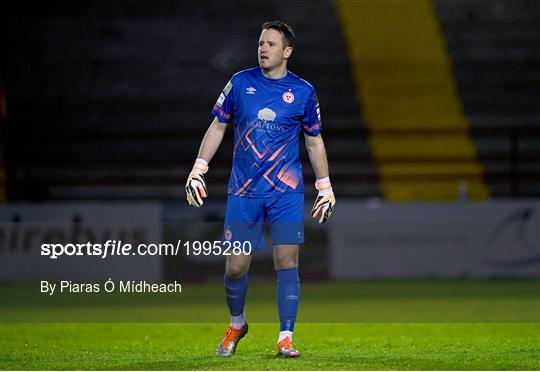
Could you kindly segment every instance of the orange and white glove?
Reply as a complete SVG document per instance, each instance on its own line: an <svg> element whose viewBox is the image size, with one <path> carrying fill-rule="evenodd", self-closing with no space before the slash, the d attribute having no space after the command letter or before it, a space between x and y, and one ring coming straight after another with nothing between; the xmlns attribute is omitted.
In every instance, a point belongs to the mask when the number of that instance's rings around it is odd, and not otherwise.
<svg viewBox="0 0 540 372"><path fill-rule="evenodd" d="M201 158L197 158L191 172L190 173L185 186L185 190L188 203L192 206L199 208L203 205L203 199L207 197L208 195L206 184L203 176L209 169L207 161Z"/></svg>
<svg viewBox="0 0 540 372"><path fill-rule="evenodd" d="M316 219L319 218L319 223L321 224L327 221L330 217L333 211L336 202L333 191L330 181L329 177L325 177L327 178L319 179L315 182L315 186L318 191L318 195L311 212L312 217Z"/></svg>

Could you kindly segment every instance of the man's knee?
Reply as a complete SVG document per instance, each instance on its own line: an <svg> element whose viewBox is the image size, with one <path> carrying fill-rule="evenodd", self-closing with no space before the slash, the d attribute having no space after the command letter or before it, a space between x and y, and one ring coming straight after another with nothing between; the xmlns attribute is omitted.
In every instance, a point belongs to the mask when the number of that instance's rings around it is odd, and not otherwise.
<svg viewBox="0 0 540 372"><path fill-rule="evenodd" d="M240 277L247 273L247 272L249 268L250 260L248 259L244 260L240 259L231 260L233 259L228 259L226 263L226 275L230 278L235 279Z"/></svg>
<svg viewBox="0 0 540 372"><path fill-rule="evenodd" d="M274 265L276 270L281 270L290 269L298 266L298 249L293 247L288 247L284 249L275 249L274 254Z"/></svg>
<svg viewBox="0 0 540 372"><path fill-rule="evenodd" d="M235 279L240 277L244 275L247 271L248 266L246 265L227 265L226 268L226 275L230 278Z"/></svg>

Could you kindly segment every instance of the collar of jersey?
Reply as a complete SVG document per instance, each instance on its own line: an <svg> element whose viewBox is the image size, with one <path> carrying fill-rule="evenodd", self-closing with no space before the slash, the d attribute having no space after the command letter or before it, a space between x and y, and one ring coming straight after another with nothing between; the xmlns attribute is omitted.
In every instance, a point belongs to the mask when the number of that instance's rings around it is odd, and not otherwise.
<svg viewBox="0 0 540 372"><path fill-rule="evenodd" d="M289 75L289 71L287 70L286 69L286 74L282 78L276 79L269 78L265 76L264 75L262 72L262 68L259 68L259 73L262 78L270 82L280 82L285 80L288 79Z"/></svg>

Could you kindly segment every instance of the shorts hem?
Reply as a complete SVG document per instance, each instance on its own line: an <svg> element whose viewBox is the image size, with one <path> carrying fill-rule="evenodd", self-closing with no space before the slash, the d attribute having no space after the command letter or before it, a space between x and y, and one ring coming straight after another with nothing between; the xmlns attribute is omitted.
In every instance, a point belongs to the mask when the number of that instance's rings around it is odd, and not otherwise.
<svg viewBox="0 0 540 372"><path fill-rule="evenodd" d="M300 241L293 242L287 241L280 241L276 242L272 241L272 245L300 245L305 243L305 240Z"/></svg>
<svg viewBox="0 0 540 372"><path fill-rule="evenodd" d="M276 193L271 193L251 194L235 195L235 193L228 191L226 196L230 196L238 198L257 199L265 199L274 197L278 197L287 194L305 194L304 190L297 191L295 190L296 191L291 191Z"/></svg>

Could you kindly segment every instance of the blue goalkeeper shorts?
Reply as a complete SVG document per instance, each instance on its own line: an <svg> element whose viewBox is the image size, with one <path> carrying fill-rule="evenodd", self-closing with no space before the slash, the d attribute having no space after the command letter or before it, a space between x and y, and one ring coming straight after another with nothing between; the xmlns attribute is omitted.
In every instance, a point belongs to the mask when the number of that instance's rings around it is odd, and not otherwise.
<svg viewBox="0 0 540 372"><path fill-rule="evenodd" d="M238 242L242 244L249 240L252 250L257 251L263 250L265 246L264 235L265 222L269 225L273 245L280 244L300 244L304 242L304 193L284 193L275 197L261 198L251 198L228 195L223 236L223 241Z"/></svg>

